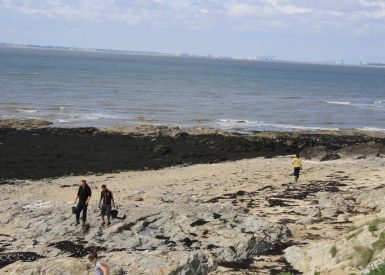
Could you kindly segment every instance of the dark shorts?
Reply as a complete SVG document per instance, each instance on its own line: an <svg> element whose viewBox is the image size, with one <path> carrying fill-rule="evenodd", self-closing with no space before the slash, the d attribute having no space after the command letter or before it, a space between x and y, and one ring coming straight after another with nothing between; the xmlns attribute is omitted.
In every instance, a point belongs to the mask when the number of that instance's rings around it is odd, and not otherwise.
<svg viewBox="0 0 385 275"><path fill-rule="evenodd" d="M103 206L102 204L101 211L101 215L103 216L108 215L106 216L111 216L111 207L112 209L111 205L108 205L104 204Z"/></svg>
<svg viewBox="0 0 385 275"><path fill-rule="evenodd" d="M300 174L300 172L301 168L299 167L294 167L294 176L298 177Z"/></svg>

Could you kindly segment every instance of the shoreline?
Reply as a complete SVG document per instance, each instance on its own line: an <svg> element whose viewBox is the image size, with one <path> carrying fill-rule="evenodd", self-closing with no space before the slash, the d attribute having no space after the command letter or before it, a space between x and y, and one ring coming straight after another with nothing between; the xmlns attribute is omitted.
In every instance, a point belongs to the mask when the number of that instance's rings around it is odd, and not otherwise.
<svg viewBox="0 0 385 275"><path fill-rule="evenodd" d="M385 143L384 137L350 133L287 133L265 132L250 136L223 133L214 129L188 129L142 126L107 129L85 128L66 129L41 127L0 128L1 174L9 177L0 181L0 245L0 273L28 274L37 269L46 274L55 274L67 267L74 274L87 274L86 254L98 250L102 260L110 261L114 274L179 274L183 273L221 275L250 273L276 275L286 271L295 274L347 275L364 269L369 270L384 262L385 254L382 244L385 221L384 185ZM88 213L88 224L85 229L75 226L71 206L81 179L86 179L93 191ZM98 205L101 184L107 184L118 204L119 215L110 226L101 226L100 212ZM298 183L292 183L291 160L293 151L300 151L303 157L304 167ZM371 252L371 258L363 263L361 253Z"/></svg>
<svg viewBox="0 0 385 275"><path fill-rule="evenodd" d="M268 158L291 155L298 153L309 159L330 160L351 156L359 158L364 158L370 156L380 156L385 154L385 134L374 132L342 131L321 131L261 132L250 135L243 135L218 129L198 128L186 128L159 126L129 126L105 128L63 128L49 127L49 122L36 120L18 120L6 121L2 120L0 124L0 146L2 153L0 157L0 179L4 180L13 179L38 179L71 175L83 175L95 173L108 173L121 171L158 169L174 166L183 166L195 164L206 164L260 157Z"/></svg>

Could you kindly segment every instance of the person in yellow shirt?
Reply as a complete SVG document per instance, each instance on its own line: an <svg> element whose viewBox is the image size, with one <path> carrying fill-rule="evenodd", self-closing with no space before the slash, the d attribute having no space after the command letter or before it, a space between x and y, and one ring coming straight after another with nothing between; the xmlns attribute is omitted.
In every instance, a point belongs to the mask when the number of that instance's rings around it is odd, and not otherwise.
<svg viewBox="0 0 385 275"><path fill-rule="evenodd" d="M295 182L298 182L299 177L300 173L300 172L302 169L302 160L300 158L299 154L296 154L296 156L293 160L292 163L294 167L294 178Z"/></svg>

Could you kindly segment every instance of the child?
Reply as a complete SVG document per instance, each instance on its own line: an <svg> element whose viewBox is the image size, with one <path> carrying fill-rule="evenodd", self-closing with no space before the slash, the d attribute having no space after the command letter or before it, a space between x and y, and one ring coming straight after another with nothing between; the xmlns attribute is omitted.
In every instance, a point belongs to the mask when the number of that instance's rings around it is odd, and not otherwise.
<svg viewBox="0 0 385 275"><path fill-rule="evenodd" d="M97 275L109 275L109 268L107 264L103 263L102 262L98 260L98 256L96 252L92 252L88 257L88 259L94 266L95 264L95 269L94 267L95 273Z"/></svg>
<svg viewBox="0 0 385 275"><path fill-rule="evenodd" d="M295 182L298 182L299 177L300 173L300 172L302 169L302 162L300 158L299 154L296 154L296 156L293 160L292 163L294 167L294 178Z"/></svg>

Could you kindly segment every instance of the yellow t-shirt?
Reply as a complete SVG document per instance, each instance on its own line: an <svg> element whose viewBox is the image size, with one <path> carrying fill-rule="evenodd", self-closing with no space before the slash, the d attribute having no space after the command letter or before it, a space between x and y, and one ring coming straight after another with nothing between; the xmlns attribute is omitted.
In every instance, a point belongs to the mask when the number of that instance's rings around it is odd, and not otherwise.
<svg viewBox="0 0 385 275"><path fill-rule="evenodd" d="M302 170L302 163L301 159L297 158L294 158L292 162L295 168L296 167L300 167Z"/></svg>

